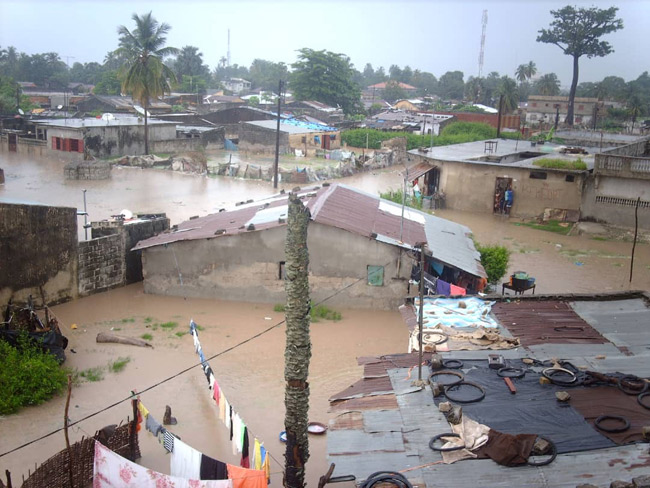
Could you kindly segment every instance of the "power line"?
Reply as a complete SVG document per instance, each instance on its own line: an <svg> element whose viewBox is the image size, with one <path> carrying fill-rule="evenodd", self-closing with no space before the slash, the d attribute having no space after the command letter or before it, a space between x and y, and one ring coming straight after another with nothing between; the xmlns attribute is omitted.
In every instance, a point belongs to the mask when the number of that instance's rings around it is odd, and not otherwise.
<svg viewBox="0 0 650 488"><path fill-rule="evenodd" d="M278 327L286 322L286 318L274 325L273 325L262 331L206 359L208 361L223 355L265 334ZM74 422L68 424L69 428L91 418L133 398L133 394L127 397L113 403ZM184 369L136 393L142 394L151 390L185 373L204 363L200 362ZM62 427L42 436L25 443L13 449L0 454L0 458L17 451L42 440L64 430ZM325 302L366 278L362 277L338 290L314 305L317 306ZM390 261L382 266L389 266Z"/></svg>

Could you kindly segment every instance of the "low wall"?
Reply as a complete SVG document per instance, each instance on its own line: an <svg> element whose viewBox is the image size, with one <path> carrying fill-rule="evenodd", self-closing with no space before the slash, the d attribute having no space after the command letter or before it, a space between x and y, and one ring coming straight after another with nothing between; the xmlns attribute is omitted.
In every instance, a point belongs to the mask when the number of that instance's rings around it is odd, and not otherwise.
<svg viewBox="0 0 650 488"><path fill-rule="evenodd" d="M64 169L64 175L66 180L101 180L110 178L111 167L110 163L103 161L94 161L92 162L76 162L67 164Z"/></svg>
<svg viewBox="0 0 650 488"><path fill-rule="evenodd" d="M79 294L85 296L125 285L126 281L126 267L124 258L125 248L125 240L122 232L112 235L86 241L79 242Z"/></svg>
<svg viewBox="0 0 650 488"><path fill-rule="evenodd" d="M17 142L16 153L19 154L42 157L49 155L49 149L46 141L32 139L18 138ZM8 139L7 134L0 136L0 152L9 152L8 145Z"/></svg>
<svg viewBox="0 0 650 488"><path fill-rule="evenodd" d="M614 225L633 228L635 224L635 209L637 198L640 198L638 214L638 221L640 229L650 229L650 184L647 180L623 178L603 175L588 178L584 189L581 210L581 219L589 219Z"/></svg>
<svg viewBox="0 0 650 488"><path fill-rule="evenodd" d="M77 259L77 217L75 208L33 205L0 203L0 304L6 304L11 297L18 302L26 302L30 294L34 297L38 303L42 300L49 305L76 298L78 294Z"/></svg>
<svg viewBox="0 0 650 488"><path fill-rule="evenodd" d="M614 147L603 151L604 154L611 155L627 156L636 157L640 157L650 152L650 138L645 138L645 139L637 141L633 143L621 146Z"/></svg>
<svg viewBox="0 0 650 488"><path fill-rule="evenodd" d="M198 151L204 148L205 146L200 138L180 138L176 139L149 141L149 146L150 153L172 153L181 152Z"/></svg>

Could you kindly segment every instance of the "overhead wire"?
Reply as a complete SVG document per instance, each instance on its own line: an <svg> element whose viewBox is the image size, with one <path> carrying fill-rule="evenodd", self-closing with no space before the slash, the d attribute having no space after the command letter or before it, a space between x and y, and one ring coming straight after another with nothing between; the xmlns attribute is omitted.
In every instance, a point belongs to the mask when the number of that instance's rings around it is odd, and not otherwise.
<svg viewBox="0 0 650 488"><path fill-rule="evenodd" d="M244 345L280 326L286 322L286 318L279 322L248 338L209 357L205 359L208 361L217 358L239 347ZM122 399L112 403L74 422L69 423L68 427L74 426L132 399L134 395L130 395ZM138 394L142 394L178 377L203 364L199 362L180 371L144 389L137 392ZM64 427L61 427L8 451L1 453L0 458L38 442L64 430ZM317 306L327 301L351 287L369 277L362 277L341 288L318 302L313 306ZM382 268L388 266L392 260L382 266ZM372 273L379 273L378 269ZM271 456L275 461L280 463Z"/></svg>

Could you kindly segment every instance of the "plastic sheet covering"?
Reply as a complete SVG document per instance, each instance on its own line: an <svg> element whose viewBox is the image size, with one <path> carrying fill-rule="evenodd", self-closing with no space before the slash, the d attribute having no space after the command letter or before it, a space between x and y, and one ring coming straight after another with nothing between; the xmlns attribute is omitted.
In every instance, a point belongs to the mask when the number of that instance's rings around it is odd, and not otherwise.
<svg viewBox="0 0 650 488"><path fill-rule="evenodd" d="M554 385L539 385L540 373L534 371L519 360L507 361L507 367L524 368L528 371L522 379L511 378L517 390L516 394L511 394L502 377L498 377L497 370L488 368L486 360L463 360L464 364L465 381L473 382L483 387L486 392L485 398L480 402L462 405L464 415L495 430L510 434L533 434L546 436L556 444L558 453L582 451L617 446L614 442L598 432L569 404L558 402L555 396L556 391L567 391L571 394L578 388L588 389L588 387L567 388ZM478 394L475 388L462 388L454 393L455 397L474 397ZM443 395L435 399L436 404L447 399Z"/></svg>
<svg viewBox="0 0 650 488"><path fill-rule="evenodd" d="M496 302L487 302L475 297L468 297L461 299L453 299L441 298L429 299L425 298L424 303L424 327L429 328L433 328L441 325L449 327L468 327L475 328L480 326L490 328L497 328L498 324L490 315L491 306ZM419 299L415 299L416 317L419 313Z"/></svg>

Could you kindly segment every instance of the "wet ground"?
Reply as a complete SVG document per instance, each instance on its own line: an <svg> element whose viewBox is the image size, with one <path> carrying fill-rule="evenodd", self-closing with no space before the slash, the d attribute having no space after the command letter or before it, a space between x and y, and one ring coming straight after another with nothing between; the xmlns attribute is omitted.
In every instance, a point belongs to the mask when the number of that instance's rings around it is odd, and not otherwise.
<svg viewBox="0 0 650 488"><path fill-rule="evenodd" d="M53 307L76 354L69 352L66 366L81 371L95 367L104 369L102 381L82 382L73 389L71 420L79 419L127 396L132 389L143 390L198 362L189 336L185 332L191 317L205 329L199 334L207 357L217 354L283 320L282 314L273 311L273 304L249 304L145 295L138 284ZM64 161L33 160L0 152L0 166L5 170L6 184L0 186L0 201L24 202L83 207L82 189L88 189L88 209L91 219L104 219L126 208L135 212L167 212L173 223L215 211L245 199L273 194L270 183L221 177L211 178L159 170L114 169L110 181L67 181L63 179ZM650 245L637 244L633 282L628 284L631 242L595 240L585 236L564 236L520 226L504 217L442 210L435 214L470 226L478 242L504 244L512 250L510 271L525 270L537 279L537 293L580 293L632 289L650 289ZM210 361L223 391L256 437L263 441L272 454L273 486L280 486L284 447L277 439L284 422L283 389L284 325L280 325L267 333ZM406 351L408 335L398 313L342 309L343 320L337 322L321 321L312 325L313 355L310 372L311 400L310 419L326 423L329 418L327 398L360 378L361 370L355 362L358 356ZM175 432L200 451L229 462L236 462L227 441L228 433L219 422L201 369L195 368L143 394L143 402L159 420L168 404L179 421ZM24 409L17 414L0 419L0 454L62 426L64 398L58 397L42 406ZM62 432L0 459L0 472L9 468L15 480L65 446ZM398 168L365 174L339 180L372 193L402 186ZM131 411L127 402L85 421L73 429L73 440L126 417ZM141 464L167 473L169 460L152 436L145 431L139 435L143 453ZM308 464L308 481L312 487L326 470L326 436L311 436L311 458ZM97 332L109 331L133 337L151 333L154 349L94 342ZM121 357L131 359L121 373L109 373L107 364ZM178 325L162 327L167 321Z"/></svg>

